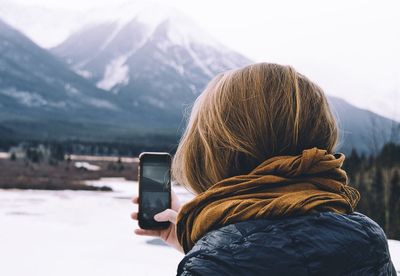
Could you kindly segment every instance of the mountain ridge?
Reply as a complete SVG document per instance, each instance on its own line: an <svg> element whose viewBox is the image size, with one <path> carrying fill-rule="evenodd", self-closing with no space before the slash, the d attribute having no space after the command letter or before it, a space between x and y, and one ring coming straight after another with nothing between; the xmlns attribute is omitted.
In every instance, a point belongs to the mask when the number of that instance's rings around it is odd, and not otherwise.
<svg viewBox="0 0 400 276"><path fill-rule="evenodd" d="M73 34L63 43L52 49L52 54L36 45L17 30L0 21L0 37L5 41L0 46L0 50L5 49L9 55L0 55L0 131L4 137L46 139L81 139L111 141L117 139L128 140L150 133L178 137L185 120L183 114L191 105L207 84L211 77L223 71L243 66L253 62L228 48L190 41L171 37L175 27L171 20L162 21L149 33L149 27L134 18L122 26L111 22L93 24ZM354 147L363 152L374 152L373 147L380 147L391 139L400 141L396 134L394 138L390 131L397 122L355 107L340 98L328 97L330 103L337 111L343 134L341 149L348 152ZM110 82L103 81L107 71L110 75ZM32 61L22 65L21 60ZM18 43L25 47L18 47Z"/></svg>

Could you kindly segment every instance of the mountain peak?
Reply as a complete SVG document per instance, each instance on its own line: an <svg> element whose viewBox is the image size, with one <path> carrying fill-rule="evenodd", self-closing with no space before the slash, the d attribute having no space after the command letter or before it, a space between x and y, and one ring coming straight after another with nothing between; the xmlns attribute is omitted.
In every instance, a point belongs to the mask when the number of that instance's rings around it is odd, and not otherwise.
<svg viewBox="0 0 400 276"><path fill-rule="evenodd" d="M196 22L181 11L174 7L153 1L130 1L120 5L104 6L94 9L91 11L84 28L100 24L117 24L116 30L121 30L127 25L133 22L145 25L148 29L148 35L150 35L161 25L168 26L168 35L172 42L179 44L186 44L192 41L201 44L205 44L219 48L223 47L217 40L203 30Z"/></svg>
<svg viewBox="0 0 400 276"><path fill-rule="evenodd" d="M135 81L146 79L147 83L152 76L157 79L166 78L164 80L167 85L152 81L147 85L154 86L154 91L173 90L182 91L183 95L197 95L204 87L208 79L223 71L249 64L250 60L222 45L183 13L175 8L154 2L135 1L114 7L107 8L103 6L90 13L91 23L77 32L72 34L69 38L58 46L52 49L53 53L64 59L77 73L89 79L99 87L117 94L124 90L129 90L132 95L136 89L132 86L140 85Z"/></svg>

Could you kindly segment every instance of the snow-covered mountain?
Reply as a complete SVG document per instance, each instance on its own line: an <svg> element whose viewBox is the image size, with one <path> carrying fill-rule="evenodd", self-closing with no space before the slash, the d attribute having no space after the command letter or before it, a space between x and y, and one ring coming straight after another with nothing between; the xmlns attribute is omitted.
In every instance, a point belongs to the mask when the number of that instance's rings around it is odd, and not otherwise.
<svg viewBox="0 0 400 276"><path fill-rule="evenodd" d="M126 108L137 108L152 114L155 110L169 116L180 117L184 106L193 102L194 98L201 92L211 77L223 71L249 64L250 60L222 45L203 31L193 22L177 11L170 8L150 5L142 2L142 5L128 4L108 13L111 17L96 21L73 34L60 45L51 50L65 61L79 74L92 81L98 87L109 91L113 94L117 94L117 102Z"/></svg>
<svg viewBox="0 0 400 276"><path fill-rule="evenodd" d="M70 109L88 107L100 107L106 109L117 109L110 101L105 98L110 98L105 91L93 88L90 82L71 72L67 66L56 59L45 50L39 47L22 34L4 22L0 20L0 63L1 77L0 81L1 89L0 94L4 97L9 97L15 100L16 103L28 107L39 107L47 109Z"/></svg>
<svg viewBox="0 0 400 276"><path fill-rule="evenodd" d="M185 16L175 10L141 1L113 9L93 11L88 17L86 24L58 46L51 50L58 58L36 45L21 33L4 23L0 23L0 137L54 137L63 139L73 137L84 139L91 137L96 140L103 138L110 140L123 137L130 140L147 132L175 137L179 134L178 128L183 126L183 110L190 106L212 77L222 71L243 66L253 62L240 54L222 45ZM338 98L330 97L330 103L336 111L340 123L342 136L340 149L348 153L353 147L365 153L374 153L387 141L400 141L400 131L398 123L366 110L360 109Z"/></svg>
<svg viewBox="0 0 400 276"><path fill-rule="evenodd" d="M49 132L51 128L54 135L60 132L76 135L83 131L82 126L87 122L99 122L106 123L111 115L119 117L124 113L113 101L113 97L106 91L93 86L91 82L71 71L68 66L55 57L46 50L41 48L20 32L4 22L0 20L0 115L1 133L7 137L22 136L29 138L35 137L48 138L52 136Z"/></svg>
<svg viewBox="0 0 400 276"><path fill-rule="evenodd" d="M63 59L74 71L88 79L99 88L105 89L115 96L115 103L125 109L135 109L142 120L152 122L163 122L174 125L179 124L182 120L183 109L192 103L210 79L218 73L226 70L243 66L252 62L252 61L222 45L180 12L170 8L140 1L112 9L106 14L99 10L90 15L92 22L72 35L57 47L53 48L52 52ZM341 128L341 149L348 152L354 147L363 152L375 152L385 143L393 139L391 131L397 123L368 111L357 108L338 98L330 97L330 103L337 112ZM400 140L399 132L396 139Z"/></svg>

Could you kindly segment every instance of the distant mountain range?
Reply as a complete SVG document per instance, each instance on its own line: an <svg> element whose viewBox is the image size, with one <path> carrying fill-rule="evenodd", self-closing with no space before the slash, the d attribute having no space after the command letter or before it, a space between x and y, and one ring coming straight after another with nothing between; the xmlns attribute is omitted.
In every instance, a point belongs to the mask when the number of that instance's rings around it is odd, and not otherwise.
<svg viewBox="0 0 400 276"><path fill-rule="evenodd" d="M93 23L74 34L60 45L52 49L53 53L63 59L76 72L89 80L99 88L107 90L114 94L116 103L125 109L134 109L146 116L145 120L158 120L161 114L164 119L170 118L175 122L177 117L181 117L183 108L192 103L194 98L199 95L209 80L218 73L230 69L239 67L251 63L249 59L225 47L203 32L198 26L183 15L173 9L163 10L158 7L153 8L150 4L139 9L134 5L128 5L114 12L115 17Z"/></svg>
<svg viewBox="0 0 400 276"><path fill-rule="evenodd" d="M131 12L129 4L123 10L124 14L113 13L114 17L92 23L73 34L65 41L49 51L41 48L17 30L0 20L0 137L10 139L77 139L95 141L133 140L150 133L156 135L179 136L179 131L184 125L182 116L212 77L220 72L250 64L251 60L220 44L183 15L171 10L155 12L147 6ZM398 123L368 111L355 107L341 99L330 97L329 101L338 115L343 135L341 150L348 152L353 147L363 152L373 153L389 140L400 141L400 133L391 131L398 128Z"/></svg>
<svg viewBox="0 0 400 276"><path fill-rule="evenodd" d="M67 65L47 51L34 44L30 39L0 20L0 122L2 127L1 132L5 137L22 137L43 139L59 137L65 134L71 137L78 137L83 133L89 136L93 125L107 125L107 122L111 126L116 122L109 117L124 118L129 114L113 103L113 97L107 91L99 89L90 82L69 69Z"/></svg>
<svg viewBox="0 0 400 276"><path fill-rule="evenodd" d="M394 121L367 110L355 107L344 100L336 97L328 96L328 101L337 120L339 126L340 134L338 149L348 154L353 148L360 152L368 154L377 154L384 144L390 142L400 143L400 126L399 122Z"/></svg>

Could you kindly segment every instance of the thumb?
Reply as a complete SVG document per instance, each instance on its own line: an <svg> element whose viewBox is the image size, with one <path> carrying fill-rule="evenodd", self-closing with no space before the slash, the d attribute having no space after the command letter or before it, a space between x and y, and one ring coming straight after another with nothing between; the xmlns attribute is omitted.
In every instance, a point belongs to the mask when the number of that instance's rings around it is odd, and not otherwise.
<svg viewBox="0 0 400 276"><path fill-rule="evenodd" d="M154 218L156 221L161 222L168 221L174 224L176 224L177 214L177 212L171 209L167 209L155 215Z"/></svg>

